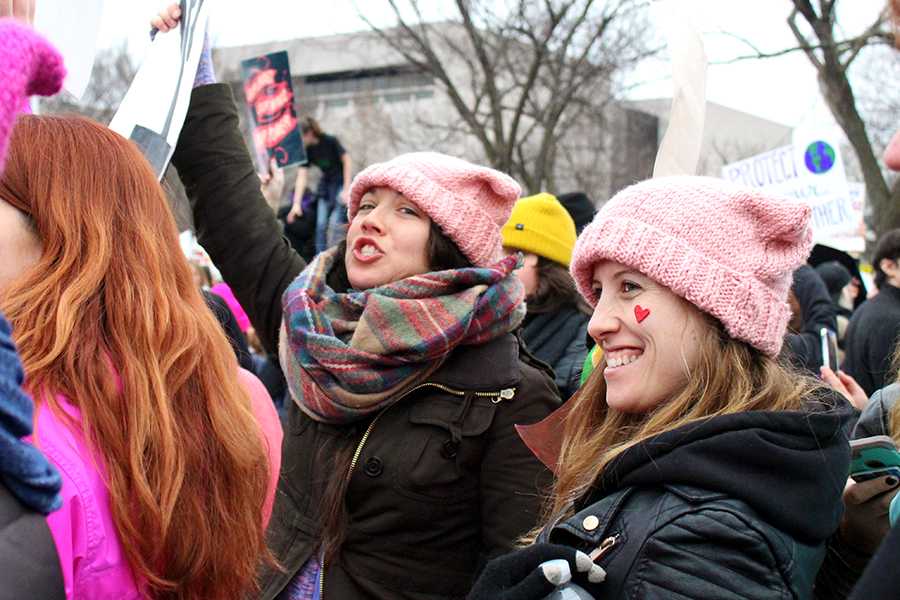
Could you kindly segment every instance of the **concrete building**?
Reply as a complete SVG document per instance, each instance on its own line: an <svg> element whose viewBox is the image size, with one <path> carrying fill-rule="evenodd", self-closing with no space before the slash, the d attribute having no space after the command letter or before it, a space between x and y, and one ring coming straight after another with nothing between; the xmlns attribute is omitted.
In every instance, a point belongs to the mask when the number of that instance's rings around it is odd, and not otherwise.
<svg viewBox="0 0 900 600"><path fill-rule="evenodd" d="M792 127L718 104L707 101L704 128L697 174L719 177L723 165L791 143ZM659 134L660 140L667 127L671 103L670 98L661 98L626 102L627 107L655 116L659 121Z"/></svg>

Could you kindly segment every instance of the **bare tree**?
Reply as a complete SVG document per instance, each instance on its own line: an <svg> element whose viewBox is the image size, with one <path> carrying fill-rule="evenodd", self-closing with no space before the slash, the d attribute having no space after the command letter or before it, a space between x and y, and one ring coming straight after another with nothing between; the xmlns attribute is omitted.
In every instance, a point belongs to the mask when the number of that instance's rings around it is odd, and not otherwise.
<svg viewBox="0 0 900 600"><path fill-rule="evenodd" d="M520 180L531 191L554 186L555 168L561 155L571 155L573 148L562 148L567 137L577 137L596 127L585 127L585 123L602 124L601 112L614 95L618 76L656 51L650 47L644 0L620 0L604 2L589 0L517 0L499 4L490 0L454 0L455 18L452 22L426 23L417 0L388 0L396 18L396 26L383 30L367 20L370 27L407 61L435 79L460 119L428 124L436 130L461 130L477 141L486 161ZM569 165L571 156L561 156Z"/></svg>
<svg viewBox="0 0 900 600"><path fill-rule="evenodd" d="M888 30L886 17L883 13L859 36L842 40L838 38L835 6L838 0L819 0L815 7L810 0L793 0L794 8L788 19L788 23L801 48L817 72L819 87L827 105L845 134L856 155L866 188L867 199L872 209L876 234L900 226L900 208L897 203L900 198L900 188L896 185L889 187L873 148L865 123L857 107L856 98L848 77L848 70L863 48L870 44L892 42L892 36ZM812 33L803 33L798 22L802 17Z"/></svg>
<svg viewBox="0 0 900 600"><path fill-rule="evenodd" d="M867 202L871 208L872 224L877 234L900 226L900 185L890 184L876 154L873 133L869 131L850 77L850 69L863 50L878 45L888 45L894 43L887 14L881 13L863 32L853 36L844 36L837 17L837 0L792 0L793 9L787 19L787 23L797 41L797 46L770 53L762 52L756 49L753 55L734 59L759 58L770 58L801 50L816 70L820 91L830 111L848 139L866 187Z"/></svg>

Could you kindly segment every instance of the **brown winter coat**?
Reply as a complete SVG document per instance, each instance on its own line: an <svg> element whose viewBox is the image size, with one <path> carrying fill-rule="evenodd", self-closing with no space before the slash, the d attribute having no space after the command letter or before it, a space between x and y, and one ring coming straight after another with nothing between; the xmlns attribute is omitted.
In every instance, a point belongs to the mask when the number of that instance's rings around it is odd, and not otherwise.
<svg viewBox="0 0 900 600"><path fill-rule="evenodd" d="M282 472L269 532L271 548L285 571L265 570L262 581L264 599L274 599L314 553L318 536L318 509L324 485L332 473L330 456L340 447L353 447L355 457L345 500L349 514L348 532L337 561L324 567L324 598L346 600L376 598L428 600L463 598L485 560L511 549L517 538L536 524L541 490L550 483L550 475L518 438L513 425L537 422L560 404L548 370L528 355L514 335L508 334L483 345L458 348L426 383L407 391L397 402L373 418L350 426L330 426L309 419L290 401L283 448ZM259 183L237 128L237 115L230 92L224 84L196 88L174 160L191 199L199 238L246 310L264 345L273 352L281 319L281 294L305 264L282 237L280 227L259 192Z"/></svg>

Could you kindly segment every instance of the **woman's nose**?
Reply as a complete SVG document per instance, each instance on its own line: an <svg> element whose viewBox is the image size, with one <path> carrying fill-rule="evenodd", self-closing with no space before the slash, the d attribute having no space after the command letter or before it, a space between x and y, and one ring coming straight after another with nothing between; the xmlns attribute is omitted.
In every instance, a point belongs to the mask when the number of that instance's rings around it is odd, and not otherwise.
<svg viewBox="0 0 900 600"><path fill-rule="evenodd" d="M602 342L604 338L618 330L620 325L620 319L616 316L614 308L601 299L595 307L588 325L588 333L594 341L598 344Z"/></svg>
<svg viewBox="0 0 900 600"><path fill-rule="evenodd" d="M383 218L379 207L377 207L360 216L362 217L361 228L364 233L375 234L382 234L384 231Z"/></svg>

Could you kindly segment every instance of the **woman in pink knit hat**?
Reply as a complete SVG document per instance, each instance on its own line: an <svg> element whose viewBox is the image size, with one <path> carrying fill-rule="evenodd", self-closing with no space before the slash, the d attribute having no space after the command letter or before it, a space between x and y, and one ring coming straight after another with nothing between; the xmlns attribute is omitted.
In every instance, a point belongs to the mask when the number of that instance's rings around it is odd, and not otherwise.
<svg viewBox="0 0 900 600"><path fill-rule="evenodd" d="M534 544L490 563L471 594L472 599L526 600L543 598L561 586L573 598L808 598L829 537L837 528L841 512L841 494L850 462L845 429L852 412L841 396L791 369L778 358L790 313L786 300L793 270L805 260L811 245L809 207L705 177L670 177L646 181L623 190L607 203L578 239L570 268L582 295L595 307L588 331L604 352L604 360L567 408L553 491L542 526L533 531Z"/></svg>
<svg viewBox="0 0 900 600"><path fill-rule="evenodd" d="M364 169L352 181L348 205L349 228L345 242L318 255L308 266L283 238L277 221L260 193L259 183L238 127L238 113L227 85L197 86L173 160L191 198L200 241L247 312L265 348L278 355L289 386L279 493L269 530L269 544L282 568L262 571L262 599L385 599L446 600L465 597L479 568L490 558L508 551L537 523L541 489L550 483L550 473L528 450L513 426L539 421L560 404L549 369L526 355L514 334L525 316L524 289L514 273L519 257L503 255L500 231L521 191L513 179L495 170L435 152L409 153ZM178 9L171 9L152 23L164 32L177 22Z"/></svg>

